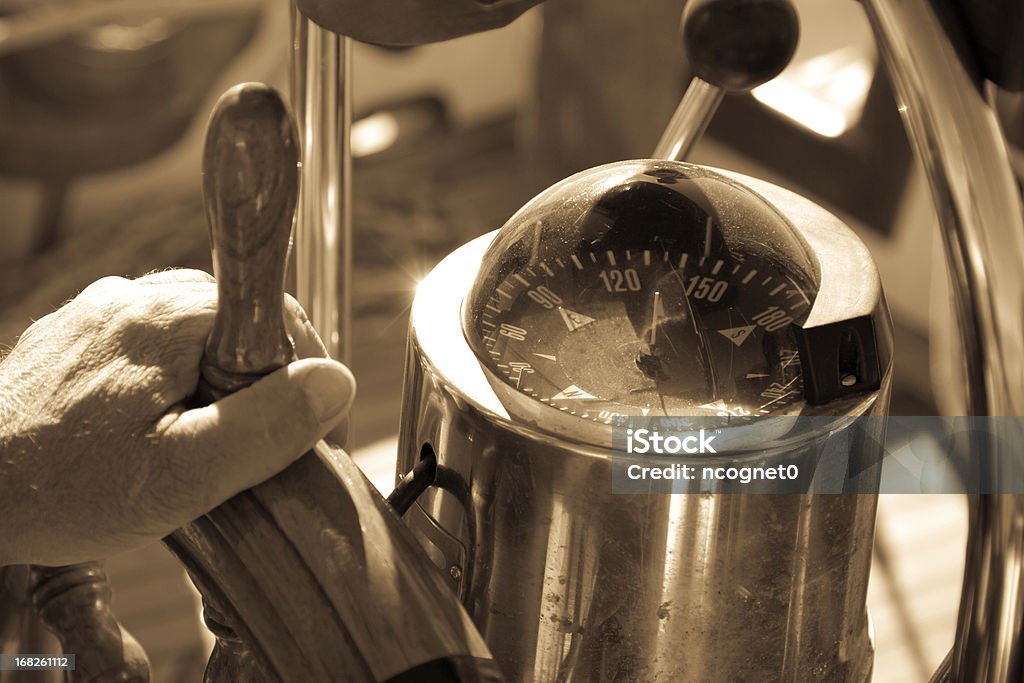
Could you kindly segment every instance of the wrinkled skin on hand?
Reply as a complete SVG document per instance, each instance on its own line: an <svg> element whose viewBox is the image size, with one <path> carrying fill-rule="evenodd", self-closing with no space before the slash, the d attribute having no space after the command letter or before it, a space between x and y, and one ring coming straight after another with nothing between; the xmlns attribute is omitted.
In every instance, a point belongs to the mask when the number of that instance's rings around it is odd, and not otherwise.
<svg viewBox="0 0 1024 683"><path fill-rule="evenodd" d="M356 386L347 368L325 357L324 347L293 299L286 306L286 325L301 359L209 407L188 410L185 404L197 389L201 357L216 309L216 286L210 276L197 270L174 270L134 279L108 278L95 282L62 308L31 325L0 365L0 563L66 564L101 558L161 537L234 495L280 471L333 429L335 438L342 434Z"/></svg>

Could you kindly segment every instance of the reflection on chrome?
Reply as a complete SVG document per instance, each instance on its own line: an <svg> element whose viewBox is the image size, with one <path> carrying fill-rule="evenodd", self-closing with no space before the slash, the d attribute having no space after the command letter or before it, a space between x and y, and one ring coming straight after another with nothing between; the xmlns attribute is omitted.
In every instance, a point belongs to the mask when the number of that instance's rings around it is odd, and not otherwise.
<svg viewBox="0 0 1024 683"><path fill-rule="evenodd" d="M974 415L1024 415L1024 316L1024 226L1021 203L999 125L983 94L981 79L965 68L927 0L865 0L864 4L900 102L900 108L913 146L928 176L944 242L966 365L967 412ZM952 662L954 681L1016 681L1023 663L1020 636L1024 605L1020 558L1024 556L1024 497L1020 496L973 496L961 609ZM1020 443L1021 434L1003 436L1003 443Z"/></svg>
<svg viewBox="0 0 1024 683"><path fill-rule="evenodd" d="M294 231L293 254L295 285L294 293L322 338L329 356L350 363L352 237L351 176L351 40L319 27L295 9L292 19L292 105L299 130L302 148L301 186Z"/></svg>

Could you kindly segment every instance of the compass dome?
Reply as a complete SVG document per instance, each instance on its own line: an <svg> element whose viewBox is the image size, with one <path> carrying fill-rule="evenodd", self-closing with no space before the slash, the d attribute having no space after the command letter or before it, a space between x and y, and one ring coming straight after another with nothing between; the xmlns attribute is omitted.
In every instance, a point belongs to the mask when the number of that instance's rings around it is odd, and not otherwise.
<svg viewBox="0 0 1024 683"><path fill-rule="evenodd" d="M817 270L810 249L786 219L771 204L745 186L706 167L664 160L635 160L604 165L575 174L540 193L509 219L489 248L464 310L467 333L475 327L499 283L511 273L545 264L594 256L605 260L609 251L673 247L704 258L725 257L731 262L766 261L786 272L812 298L817 289Z"/></svg>

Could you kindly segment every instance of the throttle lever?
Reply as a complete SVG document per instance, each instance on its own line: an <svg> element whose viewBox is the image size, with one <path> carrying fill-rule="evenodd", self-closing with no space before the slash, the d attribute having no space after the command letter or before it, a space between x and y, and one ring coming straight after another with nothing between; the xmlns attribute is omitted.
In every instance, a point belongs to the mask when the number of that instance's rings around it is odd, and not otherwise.
<svg viewBox="0 0 1024 683"><path fill-rule="evenodd" d="M693 78L653 153L652 158L683 161L700 138L727 92L741 92L750 90L776 77L787 66L795 51L799 37L799 20L791 0L687 0L681 19L682 40Z"/></svg>
<svg viewBox="0 0 1024 683"><path fill-rule="evenodd" d="M404 682L475 681L493 683L503 680L485 644L445 581L411 535L347 454L323 441L272 479L241 493L164 539L179 558L203 595L206 619L217 639L205 680ZM283 323L283 289L286 255L298 189L296 134L286 106L276 92L261 84L243 84L228 91L218 102L210 122L204 154L204 194L218 287L218 308L202 364L198 401L208 402L242 388L291 361L294 354Z"/></svg>

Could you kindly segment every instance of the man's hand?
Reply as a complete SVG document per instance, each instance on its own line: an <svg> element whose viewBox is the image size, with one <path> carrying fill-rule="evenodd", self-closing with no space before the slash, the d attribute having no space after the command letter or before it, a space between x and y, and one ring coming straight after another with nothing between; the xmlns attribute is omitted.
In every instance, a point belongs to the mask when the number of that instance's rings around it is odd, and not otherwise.
<svg viewBox="0 0 1024 683"><path fill-rule="evenodd" d="M284 468L331 430L342 426L356 389L353 377L343 365L324 358L323 346L294 299L286 307L286 325L301 359L209 407L187 410L183 404L197 389L200 361L216 308L216 287L210 275L189 269L155 273L136 280L109 277L94 283L64 307L33 324L0 366L0 563L66 564L104 557L161 537Z"/></svg>

